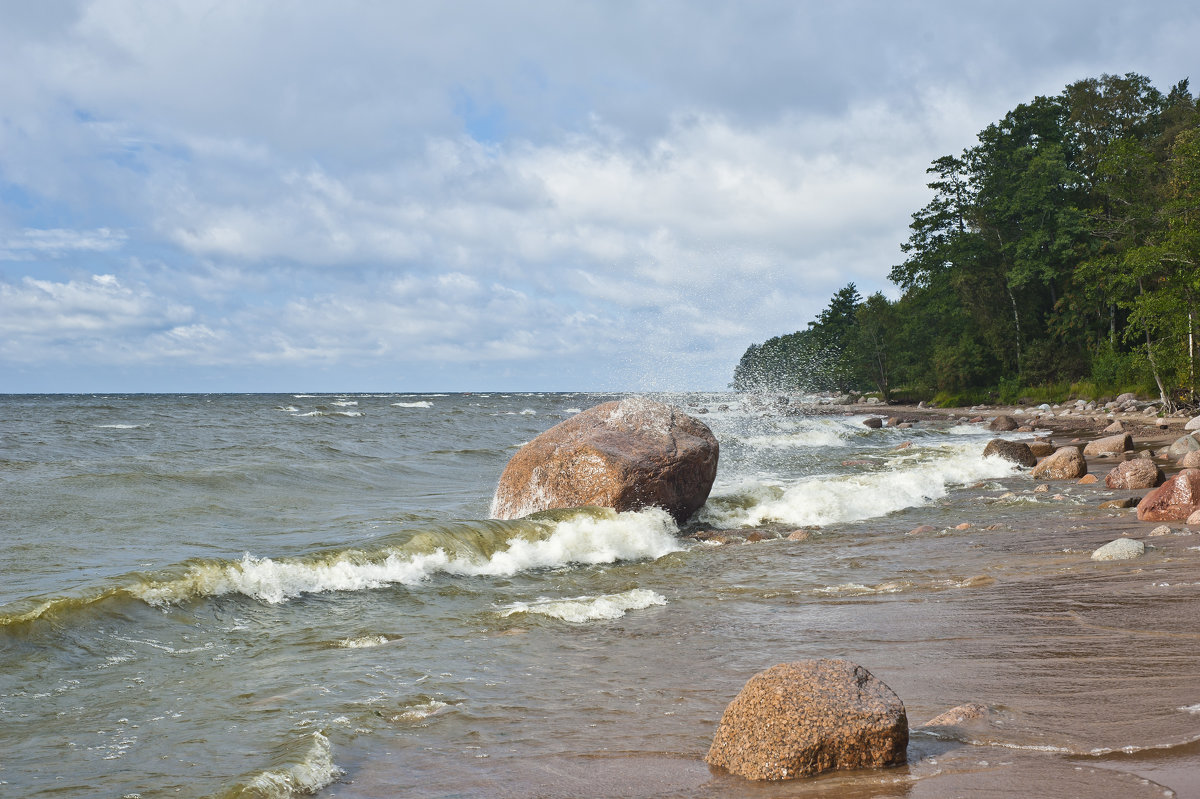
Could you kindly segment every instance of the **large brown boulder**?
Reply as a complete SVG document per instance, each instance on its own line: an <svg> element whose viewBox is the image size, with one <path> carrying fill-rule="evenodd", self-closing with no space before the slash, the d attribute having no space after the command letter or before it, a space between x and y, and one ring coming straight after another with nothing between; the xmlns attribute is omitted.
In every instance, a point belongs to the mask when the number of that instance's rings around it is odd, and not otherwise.
<svg viewBox="0 0 1200 799"><path fill-rule="evenodd" d="M1117 455L1134 448L1132 438L1127 432L1093 440L1087 443L1084 449L1084 456L1105 454L1112 455Z"/></svg>
<svg viewBox="0 0 1200 799"><path fill-rule="evenodd" d="M1012 418L1006 415L999 415L991 420L989 424L989 429L993 431L1004 432L1015 430L1020 426Z"/></svg>
<svg viewBox="0 0 1200 799"><path fill-rule="evenodd" d="M1038 441L1027 442L1027 445L1034 456L1039 458L1047 456L1054 453L1057 448L1051 443L1047 441Z"/></svg>
<svg viewBox="0 0 1200 799"><path fill-rule="evenodd" d="M1152 460L1143 458L1136 458L1122 463L1108 473L1105 479L1106 486L1111 489L1133 490L1151 488L1160 485L1165 479L1164 473Z"/></svg>
<svg viewBox="0 0 1200 799"><path fill-rule="evenodd" d="M752 677L724 712L706 760L709 764L753 780L778 780L809 776L832 770L899 765L905 763L909 729L904 705L892 690L860 666L846 660L815 659L777 665Z"/></svg>
<svg viewBox="0 0 1200 799"><path fill-rule="evenodd" d="M1186 469L1168 480L1161 486L1145 496L1137 507L1138 519L1144 521L1162 521L1185 520L1200 507L1200 469Z"/></svg>
<svg viewBox="0 0 1200 799"><path fill-rule="evenodd" d="M1031 467L1037 465L1037 460L1028 444L1000 439L992 439L986 446L983 453L984 458L995 455L1021 466Z"/></svg>
<svg viewBox="0 0 1200 799"><path fill-rule="evenodd" d="M1071 446L1066 446L1058 449L1052 454L1043 459L1032 471L1032 476L1036 479L1062 480L1082 478L1087 473L1087 464L1077 447Z"/></svg>
<svg viewBox="0 0 1200 799"><path fill-rule="evenodd" d="M705 503L715 478L720 447L708 426L676 408L647 399L633 398L601 404L574 416L551 428L518 450L503 471L492 502L491 516L508 520L551 508L602 506L622 511L654 506L664 508L681 523Z"/></svg>

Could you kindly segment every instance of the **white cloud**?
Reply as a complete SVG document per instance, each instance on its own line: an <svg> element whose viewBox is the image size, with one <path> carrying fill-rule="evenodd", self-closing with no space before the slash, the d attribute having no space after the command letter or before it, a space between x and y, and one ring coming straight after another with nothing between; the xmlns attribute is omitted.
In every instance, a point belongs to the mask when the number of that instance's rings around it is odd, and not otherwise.
<svg viewBox="0 0 1200 799"><path fill-rule="evenodd" d="M116 250L123 246L128 237L124 231L101 228L90 230L44 229L28 228L17 234L0 238L0 260L34 260L44 258L59 258L80 252L104 252Z"/></svg>

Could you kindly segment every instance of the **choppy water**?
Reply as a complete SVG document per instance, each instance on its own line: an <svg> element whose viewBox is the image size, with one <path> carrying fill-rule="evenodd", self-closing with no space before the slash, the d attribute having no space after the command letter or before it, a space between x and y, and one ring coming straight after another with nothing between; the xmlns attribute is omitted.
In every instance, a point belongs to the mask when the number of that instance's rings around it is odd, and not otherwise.
<svg viewBox="0 0 1200 799"><path fill-rule="evenodd" d="M1036 494L1027 475L981 453L990 433L965 424L868 431L857 417L788 415L786 408L729 395L687 395L670 399L702 407L723 448L717 487L692 524L680 531L665 513L553 512L506 523L485 518L496 478L518 446L573 413L611 395L0 396L0 794L25 797L158 796L745 796L1162 795L1194 789L1200 758L1199 538L1170 536L1137 564L1093 564L1090 551L1136 523L1095 509L1104 489L1077 485ZM914 732L908 767L761 788L710 770L701 762L722 709L750 675L775 663L805 657L849 657L870 669L904 698L914 725L966 700L990 705L992 721L953 735ZM769 541L716 545L721 529L753 526L767 532ZM775 538L799 527L812 531L806 541ZM920 523L936 527L931 535L905 535Z"/></svg>

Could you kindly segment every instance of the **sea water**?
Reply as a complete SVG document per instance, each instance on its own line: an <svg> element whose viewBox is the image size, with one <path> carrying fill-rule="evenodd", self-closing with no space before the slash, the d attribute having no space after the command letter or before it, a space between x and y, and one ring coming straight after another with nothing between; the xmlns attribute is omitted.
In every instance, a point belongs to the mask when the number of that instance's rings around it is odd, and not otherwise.
<svg viewBox="0 0 1200 799"><path fill-rule="evenodd" d="M1086 556L1109 522L1079 486L1040 495L1011 463L981 456L988 431L952 421L870 431L859 414L813 413L791 400L723 394L665 396L710 424L722 447L717 481L707 505L682 529L663 511L559 510L509 522L486 518L497 477L521 444L582 409L618 397L590 394L0 396L0 795L24 797L287 796L744 796L760 789L702 764L720 713L747 678L774 663L805 657L850 657L899 692L914 724L964 700L992 706L993 723L969 734L914 733L908 767L774 787L769 795L953 795L962 787L1057 785L1062 794L1164 795L1159 785L1111 759L1164 750L1190 764L1197 737L1196 636L1185 620L1196 607L1195 550L1153 560L1152 573L1097 568ZM1155 613L1156 629L1120 620L1112 607L1117 594L1126 613ZM1114 723L1106 703L1120 698L1135 720ZM720 532L762 530L768 539L751 545ZM935 527L933 535L906 535L921 523Z"/></svg>

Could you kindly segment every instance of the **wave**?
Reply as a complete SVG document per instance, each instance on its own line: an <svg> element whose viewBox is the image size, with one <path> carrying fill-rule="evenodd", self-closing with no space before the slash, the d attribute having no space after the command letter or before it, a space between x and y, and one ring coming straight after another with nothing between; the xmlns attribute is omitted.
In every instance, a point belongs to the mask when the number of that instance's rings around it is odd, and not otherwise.
<svg viewBox="0 0 1200 799"><path fill-rule="evenodd" d="M400 402L392 403L392 406L396 407L415 408L429 408L433 407L433 403L426 401L416 401L412 402Z"/></svg>
<svg viewBox="0 0 1200 799"><path fill-rule="evenodd" d="M810 477L788 483L767 479L745 481L730 493L711 497L695 518L699 523L725 528L754 527L769 523L778 523L802 526L824 525L876 518L901 509L923 505L943 497L954 487L967 485L983 479L1004 477L1013 474L1017 466L1000 458L981 458L981 444L973 442L924 446L920 450L889 462L884 468L866 473Z"/></svg>
<svg viewBox="0 0 1200 799"><path fill-rule="evenodd" d="M587 596L564 599L540 598L531 602L517 602L505 607L502 615L506 617L521 613L542 615L561 620L576 623L597 620L613 620L621 617L631 610L640 610L656 605L664 605L668 602L661 594L645 589L635 589L622 593L591 597Z"/></svg>
<svg viewBox="0 0 1200 799"><path fill-rule="evenodd" d="M46 616L60 616L103 601L129 597L153 606L163 607L203 598L239 594L273 605L307 594L337 591L364 591L394 585L416 586L436 575L459 577L501 577L534 570L652 559L683 549L674 520L665 511L656 508L620 513L607 508L584 508L542 512L520 520L467 522L397 535L404 541L370 550L351 548L289 558L258 557L248 553L238 560L198 560L156 575L134 575L86 596L35 598L0 609L0 625L28 622Z"/></svg>
<svg viewBox="0 0 1200 799"><path fill-rule="evenodd" d="M129 429L137 429L142 426L138 424L103 424L95 426L98 428L115 429L120 429L124 430Z"/></svg>
<svg viewBox="0 0 1200 799"><path fill-rule="evenodd" d="M292 415L298 418L311 417L326 417L330 416L355 417L360 417L364 415L361 411L331 411L315 410L310 412L300 413L295 413Z"/></svg>
<svg viewBox="0 0 1200 799"><path fill-rule="evenodd" d="M345 772L333 762L332 747L327 737L320 732L314 732L311 736L309 745L298 757L294 755L275 768L265 771L234 787L222 795L224 799L246 799L250 797L265 799L287 799L291 797L315 794L331 784Z"/></svg>

